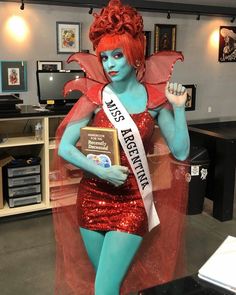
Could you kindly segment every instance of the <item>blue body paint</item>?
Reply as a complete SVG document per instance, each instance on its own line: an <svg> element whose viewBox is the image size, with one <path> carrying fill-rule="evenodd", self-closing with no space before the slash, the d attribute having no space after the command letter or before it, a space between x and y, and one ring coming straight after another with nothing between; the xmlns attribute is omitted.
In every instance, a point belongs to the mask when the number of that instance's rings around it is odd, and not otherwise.
<svg viewBox="0 0 236 295"><path fill-rule="evenodd" d="M92 231L81 228L80 230L87 252L96 271L95 290L95 295L118 295L122 281L132 261L134 256L142 241L142 237L126 233L115 231L105 232ZM120 48L113 50L105 51L101 53L101 58L104 69L111 80L109 86L116 94L129 113L141 113L146 109L147 101L147 95L145 87L137 81L135 69L128 63ZM80 121L69 124L64 133L59 146L59 155L69 162L76 166L118 186L125 182L127 175L127 167L117 166L113 166L109 168L105 168L97 165L92 161L86 158L75 146L80 136L80 128L87 125L92 115ZM182 160L187 158L189 151L189 139L187 126L185 118L185 111L184 106L177 106L173 105L173 112L169 110L160 108L149 112L155 118L168 145L172 153L177 159Z"/></svg>

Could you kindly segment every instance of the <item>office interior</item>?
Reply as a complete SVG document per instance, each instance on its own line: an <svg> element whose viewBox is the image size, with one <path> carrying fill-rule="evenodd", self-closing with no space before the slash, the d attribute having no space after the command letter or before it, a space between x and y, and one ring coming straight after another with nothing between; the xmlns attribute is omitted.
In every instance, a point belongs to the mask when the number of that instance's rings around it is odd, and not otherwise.
<svg viewBox="0 0 236 295"><path fill-rule="evenodd" d="M182 52L184 56L184 61L176 63L172 80L177 81L185 85L194 85L196 90L195 105L193 110L185 111L188 125L225 122L231 125L235 120L235 81L236 71L235 62L219 62L219 27L224 26L234 27L236 33L236 26L233 17L202 15L197 14L165 13L146 11L141 11L144 21L144 30L151 32L150 53L154 53L155 43L155 24L176 25L176 50ZM0 1L0 33L1 37L0 54L0 61L24 61L27 65L27 86L25 90L19 92L22 102L19 107L40 106L37 91L36 71L38 61L55 61L62 62L63 70L76 70L80 69L77 63L66 63L70 53L57 53L57 22L76 23L81 24L80 41L80 49L93 53L92 45L88 39L89 27L93 19L90 7L48 5L28 3L24 3L24 9L20 9L23 1ZM19 294L30 295L53 294L54 282L55 244L52 219L50 208L50 190L46 172L50 170L50 162L43 171L42 179L43 193L46 197L42 206L32 210L24 206L20 209L8 208L5 212L0 210L0 286L1 294L8 295ZM235 192L231 190L231 209L230 217L220 218L213 217L214 195L209 198L205 195L203 210L197 214L186 215L186 261L187 275L197 274L198 270L219 246L228 235L236 236L236 209ZM33 155L42 157L44 162L48 162L51 155L49 139L64 114L59 114L55 120L50 118L42 118L40 122L45 127L43 137L39 143L33 147ZM17 132L22 132L28 118L24 119L22 125L17 121L3 116L0 121L2 136L6 137L3 128L11 130L17 128ZM0 153L5 152L10 149L14 156L21 155L27 150L27 155L31 151L30 144L25 146L19 142L13 147L8 146L7 141L0 144ZM232 190L235 183L234 175L235 168L231 167L234 171L230 174ZM29 117L33 126L39 120ZM232 5L232 9L236 11L236 5L229 1L228 6ZM217 1L208 1L209 6L213 2L219 5ZM227 181L223 186L227 193ZM235 167L235 157L231 164ZM1 91L0 95L10 94ZM99 8L94 8L92 12L96 12Z"/></svg>

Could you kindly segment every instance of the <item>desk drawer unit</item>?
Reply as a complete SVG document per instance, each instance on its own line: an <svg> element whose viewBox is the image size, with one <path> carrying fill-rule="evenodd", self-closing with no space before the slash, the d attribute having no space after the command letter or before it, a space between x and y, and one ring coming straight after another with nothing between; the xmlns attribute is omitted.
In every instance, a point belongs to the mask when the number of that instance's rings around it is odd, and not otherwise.
<svg viewBox="0 0 236 295"><path fill-rule="evenodd" d="M7 168L7 176L10 177L14 177L23 176L34 174L40 174L40 165L34 165L32 166L17 167L11 168Z"/></svg>
<svg viewBox="0 0 236 295"><path fill-rule="evenodd" d="M40 193L41 189L41 185L39 184L35 185L31 185L19 187L12 188L8 188L8 196L9 198L13 197L26 196L35 194Z"/></svg>
<svg viewBox="0 0 236 295"><path fill-rule="evenodd" d="M30 185L35 184L39 184L40 182L40 174L36 175L34 175L23 177L12 178L8 178L8 186L9 188L19 186Z"/></svg>
<svg viewBox="0 0 236 295"><path fill-rule="evenodd" d="M27 161L22 161L20 160L19 162L15 163L10 163L4 167L4 195L7 201L10 208L19 206L35 204L40 203L42 198L41 195L41 167L39 162L32 164L28 164Z"/></svg>
<svg viewBox="0 0 236 295"><path fill-rule="evenodd" d="M41 203L41 194L37 194L37 195L23 197L13 198L9 198L8 203L10 208L21 206L28 205L36 204L37 203Z"/></svg>

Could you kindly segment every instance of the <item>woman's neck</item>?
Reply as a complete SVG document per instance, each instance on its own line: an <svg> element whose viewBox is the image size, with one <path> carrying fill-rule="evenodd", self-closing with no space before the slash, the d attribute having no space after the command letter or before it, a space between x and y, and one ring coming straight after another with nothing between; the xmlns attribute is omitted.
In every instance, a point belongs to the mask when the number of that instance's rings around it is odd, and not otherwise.
<svg viewBox="0 0 236 295"><path fill-rule="evenodd" d="M121 81L114 81L109 84L110 87L115 93L120 94L124 93L128 91L132 91L133 90L138 86L139 82L137 81L136 74L135 70L133 70L127 78Z"/></svg>

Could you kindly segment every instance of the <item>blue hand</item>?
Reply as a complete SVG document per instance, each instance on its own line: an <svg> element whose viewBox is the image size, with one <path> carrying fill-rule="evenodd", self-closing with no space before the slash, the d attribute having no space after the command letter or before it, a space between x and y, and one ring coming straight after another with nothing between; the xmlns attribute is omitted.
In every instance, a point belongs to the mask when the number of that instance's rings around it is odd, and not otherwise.
<svg viewBox="0 0 236 295"><path fill-rule="evenodd" d="M76 166L86 171L95 175L100 178L109 182L116 186L120 186L126 181L128 174L128 168L123 166L115 165L108 168L105 168L99 165L96 165L93 160L89 159L82 153L77 149L76 144L80 137L80 128L85 127L88 123L90 121L90 117L85 119L77 122L74 122L68 125L62 137L59 147L58 153L62 158Z"/></svg>

